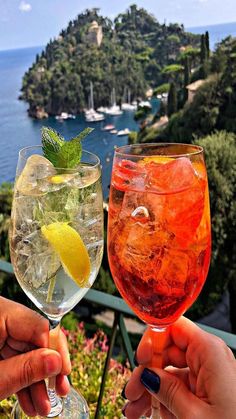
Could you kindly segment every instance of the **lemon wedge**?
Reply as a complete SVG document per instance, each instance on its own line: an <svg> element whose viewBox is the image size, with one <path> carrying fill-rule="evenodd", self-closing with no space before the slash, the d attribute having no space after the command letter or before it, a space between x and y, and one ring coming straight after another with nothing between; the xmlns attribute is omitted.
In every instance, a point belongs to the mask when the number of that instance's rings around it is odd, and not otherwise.
<svg viewBox="0 0 236 419"><path fill-rule="evenodd" d="M88 252L78 232L66 223L64 222L56 222L41 227L41 231L43 235L48 241L58 255L65 270L68 275L81 287L86 286L88 281L91 269L91 266L89 257Z"/></svg>

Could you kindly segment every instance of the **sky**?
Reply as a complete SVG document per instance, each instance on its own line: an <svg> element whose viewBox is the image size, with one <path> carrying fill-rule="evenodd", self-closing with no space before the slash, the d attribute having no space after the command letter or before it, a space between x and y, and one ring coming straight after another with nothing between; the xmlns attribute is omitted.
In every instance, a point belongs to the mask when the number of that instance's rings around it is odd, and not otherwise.
<svg viewBox="0 0 236 419"><path fill-rule="evenodd" d="M68 22L76 17L80 13L87 8L98 7L103 15L113 18L119 13L125 12L129 5L135 3L138 7L143 7L157 18L160 23L167 22L174 22L183 23L185 27L191 27L209 25L236 21L236 0L135 0L128 1L122 0L117 1L105 0L0 0L0 50L46 45L50 39L56 37L62 29L67 27Z"/></svg>

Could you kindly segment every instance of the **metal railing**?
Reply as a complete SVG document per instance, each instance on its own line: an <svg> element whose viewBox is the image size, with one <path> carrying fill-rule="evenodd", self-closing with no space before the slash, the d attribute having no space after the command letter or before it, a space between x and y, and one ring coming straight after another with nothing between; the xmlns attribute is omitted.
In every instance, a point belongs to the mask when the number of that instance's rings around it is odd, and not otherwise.
<svg viewBox="0 0 236 419"><path fill-rule="evenodd" d="M114 318L111 330L107 354L103 371L99 395L95 415L95 419L98 419L103 397L109 365L110 360L113 352L117 332L119 332L132 370L134 368L133 353L130 338L125 325L124 318L126 316L136 317L135 315L122 299L102 292L90 289L84 297L84 299L91 303L95 303L102 306L104 308L112 310L114 313ZM200 324L198 324L202 329L219 337L225 341L225 342L231 349L236 351L236 335L214 328ZM4 272L10 275L14 275L13 269L10 263L0 260L0 271Z"/></svg>

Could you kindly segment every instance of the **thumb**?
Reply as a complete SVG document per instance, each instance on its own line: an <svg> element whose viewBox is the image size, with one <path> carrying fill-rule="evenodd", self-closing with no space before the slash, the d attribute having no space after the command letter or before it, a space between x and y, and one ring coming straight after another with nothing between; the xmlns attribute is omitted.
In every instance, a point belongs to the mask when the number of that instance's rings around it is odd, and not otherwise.
<svg viewBox="0 0 236 419"><path fill-rule="evenodd" d="M62 366L62 361L58 352L47 349L36 349L36 350L12 357L8 359L0 361L1 378L0 385L0 400L1 400L36 382L38 382L48 377L54 376L60 373Z"/></svg>
<svg viewBox="0 0 236 419"><path fill-rule="evenodd" d="M145 368L142 373L140 380L147 390L158 400L172 413L178 418L186 417L186 412L188 412L188 417L204 417L203 413L206 408L206 404L201 400L197 398L194 394L190 392L183 382L178 378L172 374L164 370L158 369L151 370L147 368Z"/></svg>

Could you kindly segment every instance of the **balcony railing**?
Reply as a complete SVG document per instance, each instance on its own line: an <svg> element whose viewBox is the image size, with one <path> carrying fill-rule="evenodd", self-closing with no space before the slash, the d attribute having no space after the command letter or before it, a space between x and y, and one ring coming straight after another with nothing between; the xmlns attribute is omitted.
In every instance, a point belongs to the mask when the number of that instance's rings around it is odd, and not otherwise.
<svg viewBox="0 0 236 419"><path fill-rule="evenodd" d="M95 416L95 419L99 418L99 413L101 409L103 396L110 359L112 355L117 332L119 331L128 359L132 369L134 368L133 355L133 350L131 344L130 338L125 325L124 318L126 315L136 317L134 313L130 309L122 299L108 294L91 289L87 293L84 297L84 300L100 305L104 308L112 310L114 313L114 318L111 330L107 355L103 371L100 389ZM200 327L208 332L213 334L223 339L228 346L233 350L236 351L236 335L214 328L200 324L199 325ZM10 275L14 275L13 269L10 263L0 260L0 271L4 272Z"/></svg>

